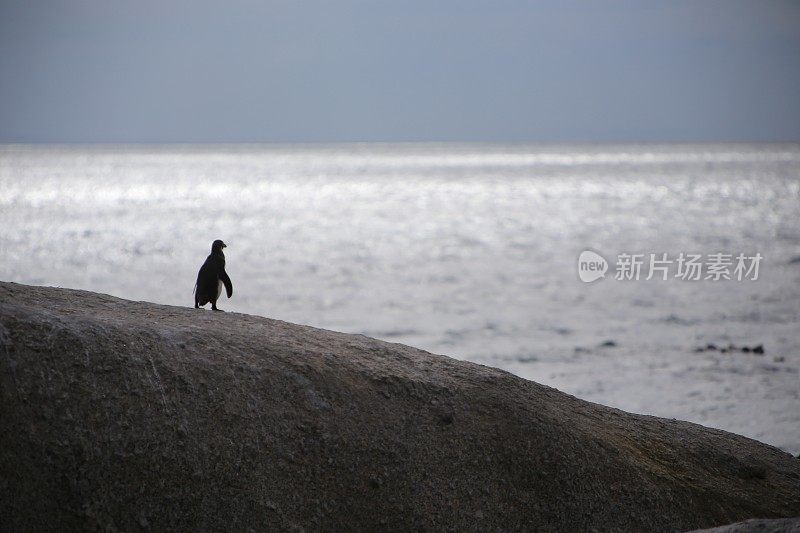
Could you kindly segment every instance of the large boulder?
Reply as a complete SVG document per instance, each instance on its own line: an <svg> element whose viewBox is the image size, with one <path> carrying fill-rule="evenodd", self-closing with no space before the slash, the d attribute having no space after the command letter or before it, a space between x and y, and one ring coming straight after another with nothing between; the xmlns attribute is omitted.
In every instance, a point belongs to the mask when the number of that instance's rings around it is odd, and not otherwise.
<svg viewBox="0 0 800 533"><path fill-rule="evenodd" d="M278 529L370 530L684 530L758 518L800 516L800 460L780 450L745 437L680 421L632 414L584 401L503 371L357 335L344 334L259 317L135 302L83 291L0 283L0 530L111 529L253 530Z"/></svg>

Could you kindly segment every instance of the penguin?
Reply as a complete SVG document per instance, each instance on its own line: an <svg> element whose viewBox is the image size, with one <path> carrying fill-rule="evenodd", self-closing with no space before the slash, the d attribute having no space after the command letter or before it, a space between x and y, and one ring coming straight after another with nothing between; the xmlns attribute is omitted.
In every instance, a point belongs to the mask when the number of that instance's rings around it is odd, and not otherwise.
<svg viewBox="0 0 800 533"><path fill-rule="evenodd" d="M222 249L226 247L225 243L221 240L215 240L212 244L211 254L209 255L199 271L195 288L195 308L199 308L210 302L214 311L223 311L217 308L216 303L222 292L223 284L226 290L228 299L233 295L233 288L231 280L225 270L225 257Z"/></svg>

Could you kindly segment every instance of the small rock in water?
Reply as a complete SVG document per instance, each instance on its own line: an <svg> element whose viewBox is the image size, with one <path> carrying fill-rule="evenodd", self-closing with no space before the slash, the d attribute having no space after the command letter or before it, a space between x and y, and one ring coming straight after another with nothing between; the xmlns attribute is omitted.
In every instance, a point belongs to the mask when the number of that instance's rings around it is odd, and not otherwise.
<svg viewBox="0 0 800 533"><path fill-rule="evenodd" d="M600 344L600 347L616 347L617 345L617 343L615 341L611 340L607 340Z"/></svg>
<svg viewBox="0 0 800 533"><path fill-rule="evenodd" d="M732 354L736 352L747 353L751 353L761 355L765 353L763 344L752 347L746 345L739 347L731 343L724 347L719 347L713 343L709 343L704 347L698 347L694 349L694 353L701 353L707 351L718 351L724 354Z"/></svg>

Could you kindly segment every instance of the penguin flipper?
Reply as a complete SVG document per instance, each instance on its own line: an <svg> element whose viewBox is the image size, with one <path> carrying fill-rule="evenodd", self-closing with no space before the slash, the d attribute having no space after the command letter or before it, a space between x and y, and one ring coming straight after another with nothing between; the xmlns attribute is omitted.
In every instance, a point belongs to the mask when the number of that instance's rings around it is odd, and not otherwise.
<svg viewBox="0 0 800 533"><path fill-rule="evenodd" d="M221 273L220 278L223 282L225 286L228 299L232 297L233 291L233 286L231 281L224 269Z"/></svg>

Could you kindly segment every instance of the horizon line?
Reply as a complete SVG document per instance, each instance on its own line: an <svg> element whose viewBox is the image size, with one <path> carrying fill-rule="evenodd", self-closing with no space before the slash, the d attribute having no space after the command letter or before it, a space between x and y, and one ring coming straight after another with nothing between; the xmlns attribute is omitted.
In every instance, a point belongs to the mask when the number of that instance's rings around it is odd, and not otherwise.
<svg viewBox="0 0 800 533"><path fill-rule="evenodd" d="M497 140L358 140L328 141L315 140L305 141L190 141L128 141L124 142L112 141L96 141L84 142L66 141L50 142L36 141L32 142L0 141L0 146L7 147L114 147L199 146L217 147L234 146L328 146L347 145L351 146L364 145L475 145L559 146L676 146L699 145L784 145L800 144L800 138L792 140L702 140L698 141L686 140L666 140L662 141L642 140L591 141L587 140L565 141L515 140L511 141Z"/></svg>

